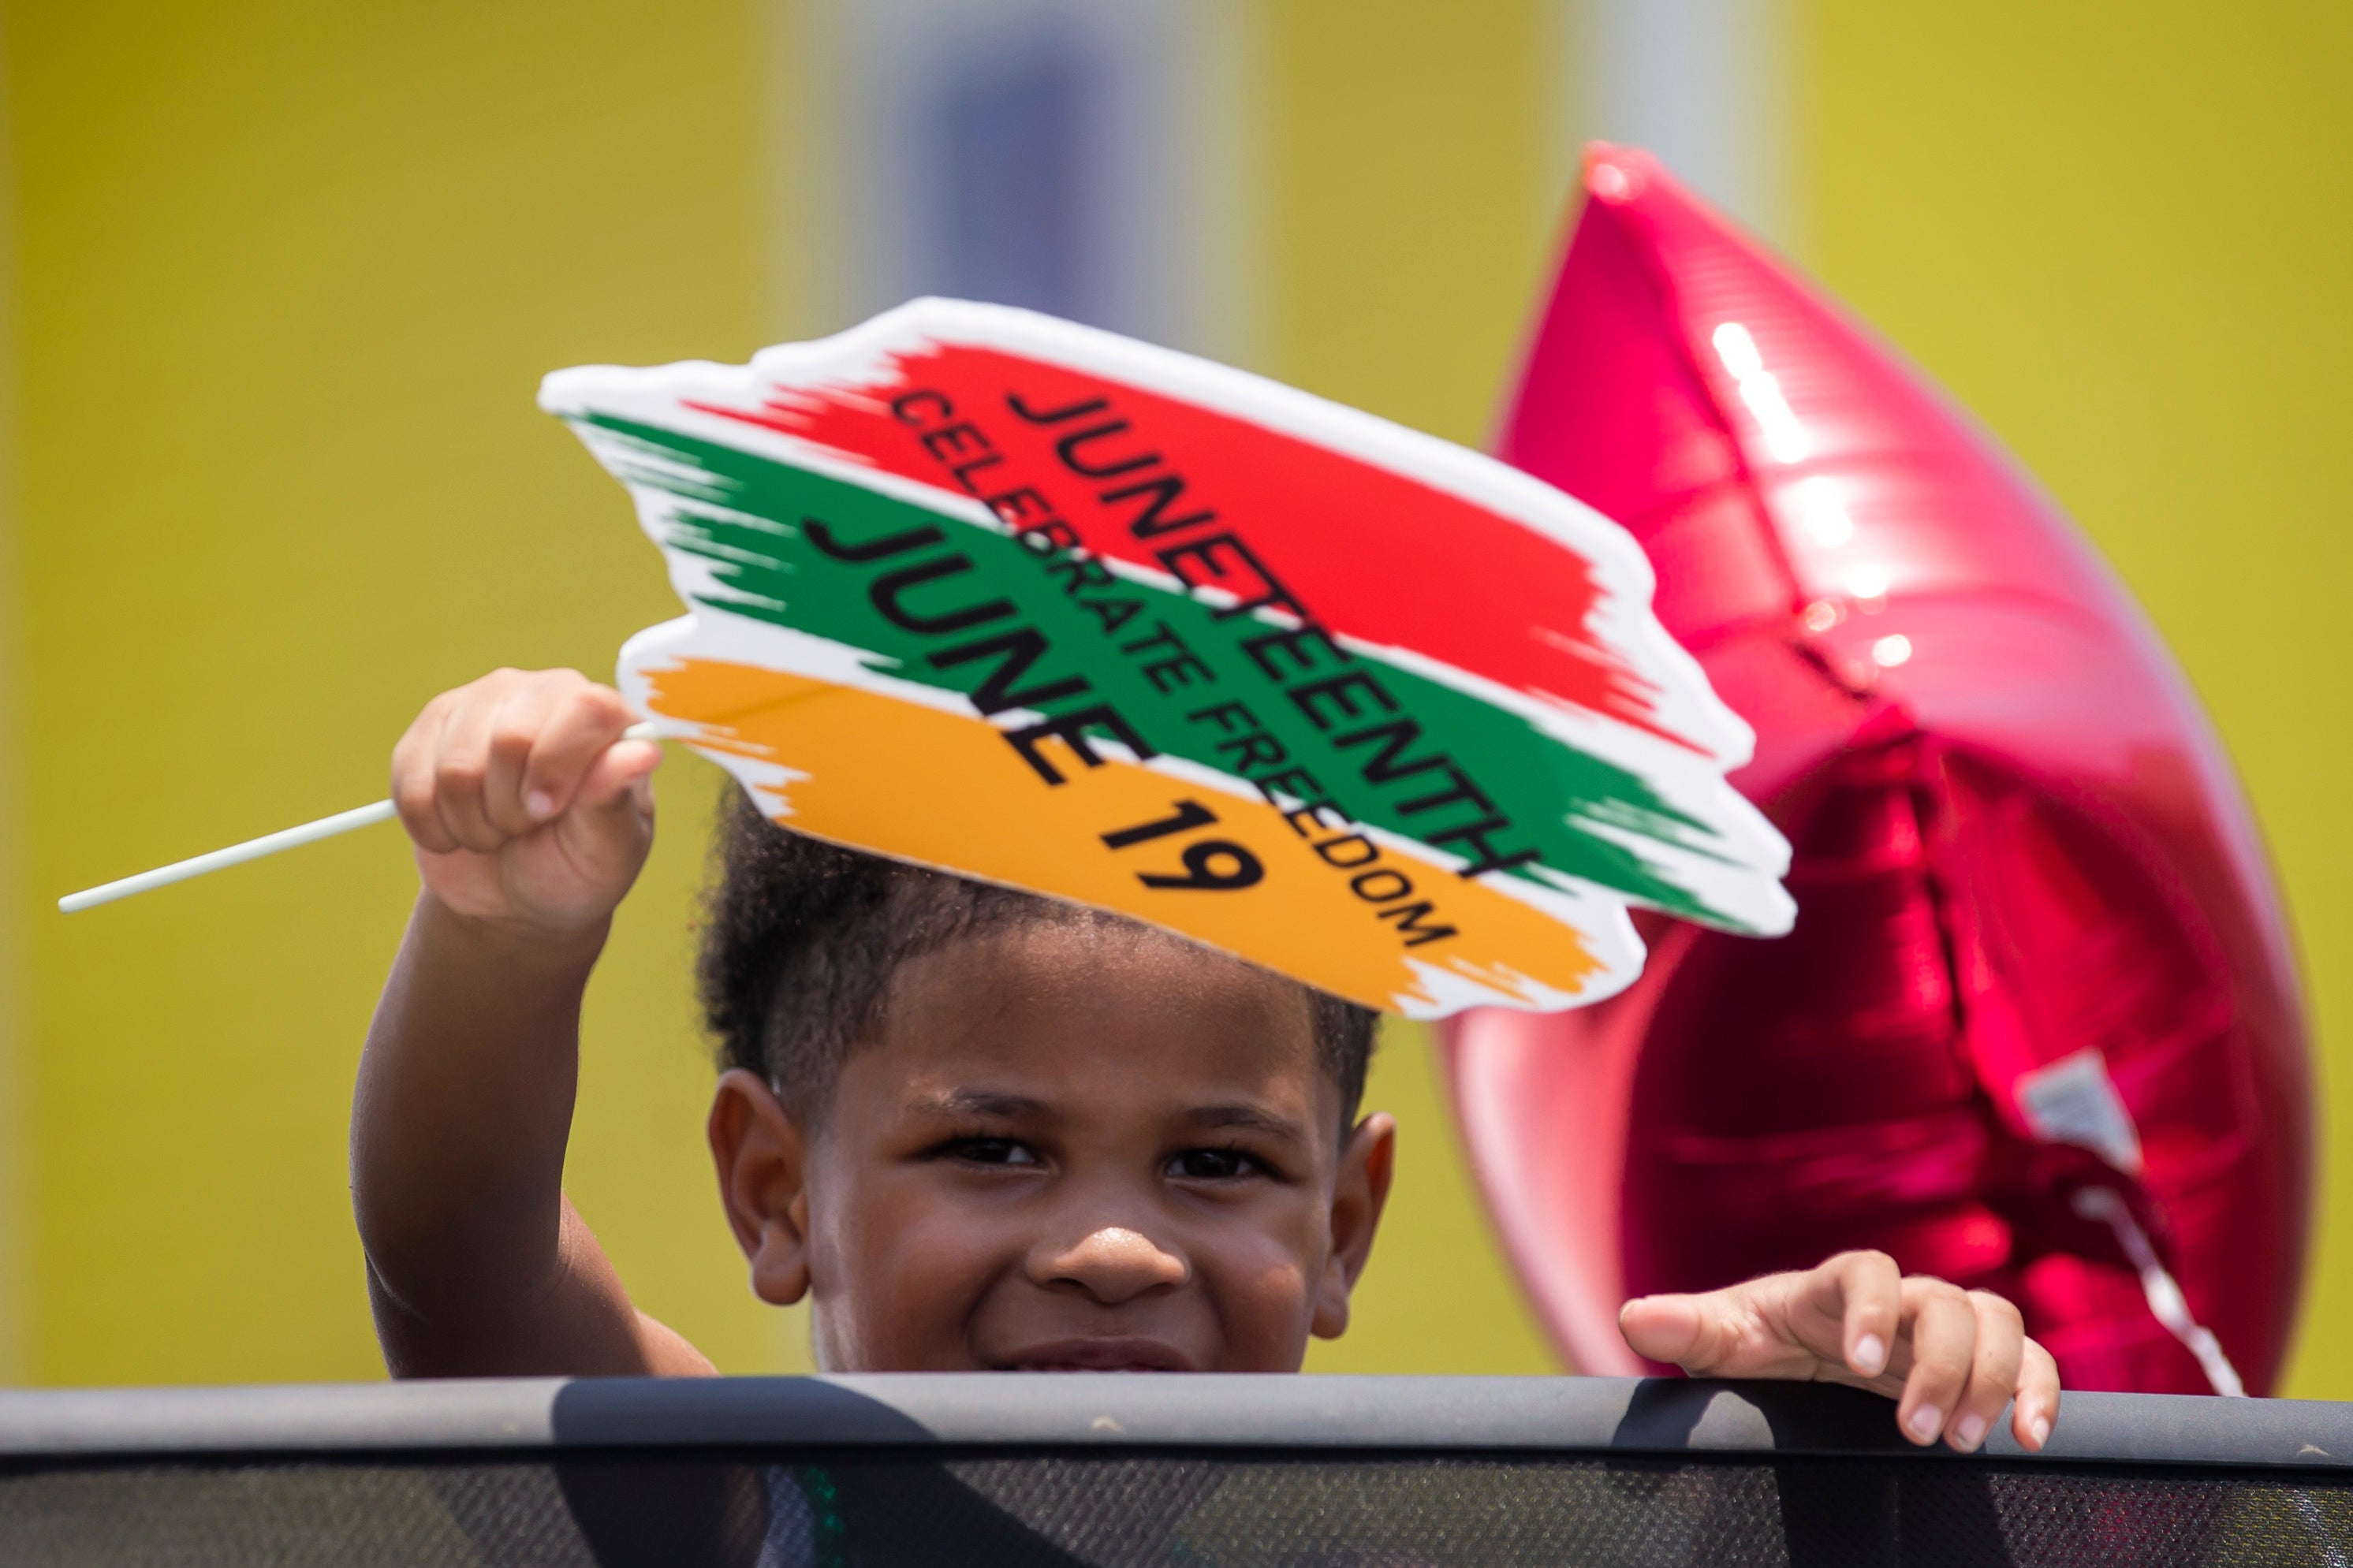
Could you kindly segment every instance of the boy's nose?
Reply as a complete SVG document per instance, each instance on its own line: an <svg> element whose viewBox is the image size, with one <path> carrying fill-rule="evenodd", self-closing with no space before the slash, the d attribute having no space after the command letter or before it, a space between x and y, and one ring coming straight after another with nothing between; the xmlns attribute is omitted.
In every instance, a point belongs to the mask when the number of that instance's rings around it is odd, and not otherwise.
<svg viewBox="0 0 2353 1568"><path fill-rule="evenodd" d="M1073 1284L1104 1305L1116 1305L1156 1289L1174 1289L1190 1278L1187 1261L1134 1228L1108 1226L1096 1228L1069 1246L1043 1245L1031 1253L1030 1275L1040 1285Z"/></svg>

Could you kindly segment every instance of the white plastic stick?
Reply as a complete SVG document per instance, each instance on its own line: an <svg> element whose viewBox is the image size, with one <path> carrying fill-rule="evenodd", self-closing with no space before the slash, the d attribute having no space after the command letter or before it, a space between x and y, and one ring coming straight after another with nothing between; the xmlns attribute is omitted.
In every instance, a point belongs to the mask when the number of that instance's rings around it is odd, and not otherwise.
<svg viewBox="0 0 2353 1568"><path fill-rule="evenodd" d="M58 901L60 912L71 913L395 818L397 810L393 801L386 799L68 895ZM621 738L627 740L659 739L657 726L642 722L628 727Z"/></svg>

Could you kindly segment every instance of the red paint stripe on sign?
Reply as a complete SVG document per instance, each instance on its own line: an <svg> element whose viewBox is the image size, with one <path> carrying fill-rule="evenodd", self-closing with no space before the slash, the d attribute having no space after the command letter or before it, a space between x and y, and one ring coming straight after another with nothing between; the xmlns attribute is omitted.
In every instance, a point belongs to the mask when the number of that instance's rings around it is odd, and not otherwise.
<svg viewBox="0 0 2353 1568"><path fill-rule="evenodd" d="M1012 527L1049 531L1058 542L1281 609L1364 643L1398 647L1548 701L1577 707L1690 747L1694 742L1662 723L1653 686L1615 657L1588 629L1600 594L1589 563L1565 545L1488 508L1315 443L1108 377L986 348L946 344L892 357L873 381L819 391L781 391L757 409L689 405L815 444L885 472L985 502Z"/></svg>

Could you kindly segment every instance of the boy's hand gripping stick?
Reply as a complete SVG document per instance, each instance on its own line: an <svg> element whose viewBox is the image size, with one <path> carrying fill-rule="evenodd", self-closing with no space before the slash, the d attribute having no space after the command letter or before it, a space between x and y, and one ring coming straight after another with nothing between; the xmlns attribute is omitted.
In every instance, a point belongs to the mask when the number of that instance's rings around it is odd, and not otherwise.
<svg viewBox="0 0 2353 1568"><path fill-rule="evenodd" d="M386 799L68 895L58 901L60 912L71 913L392 819L397 815L394 801ZM660 737L653 723L638 722L623 731L622 740L653 740Z"/></svg>

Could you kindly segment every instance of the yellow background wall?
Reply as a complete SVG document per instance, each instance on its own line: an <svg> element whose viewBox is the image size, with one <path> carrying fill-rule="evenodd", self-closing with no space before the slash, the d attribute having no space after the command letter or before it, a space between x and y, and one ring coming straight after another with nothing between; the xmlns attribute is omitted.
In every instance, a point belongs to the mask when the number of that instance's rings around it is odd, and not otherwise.
<svg viewBox="0 0 2353 1568"><path fill-rule="evenodd" d="M46 906L61 890L381 795L387 745L430 691L502 662L607 668L621 636L674 612L613 486L532 402L539 374L567 363L743 356L757 345L748 7L610 1L140 4L11 6L7 44L19 203L20 412L9 668L17 696L18 1036L23 1326L16 1374L45 1383L379 1376L343 1184L343 1124L356 1047L414 882L397 839L379 831L68 921ZM576 1184L627 1258L639 1294L733 1365L773 1364L786 1338L750 1300L693 1147L708 1079L685 1010L683 911L707 782L674 767L660 854L593 1000Z"/></svg>
<svg viewBox="0 0 2353 1568"><path fill-rule="evenodd" d="M617 492L530 399L543 370L591 360L741 359L793 308L794 242L775 243L776 0L351 0L327 7L278 0L44 1L5 7L15 350L0 340L8 437L0 858L17 981L0 1012L0 1375L50 1384L376 1375L343 1180L343 1119L357 1043L413 883L395 838L373 833L67 921L49 908L58 892L373 797L389 742L428 693L500 662L607 667L619 637L671 607ZM2353 53L2336 7L1920 6L1792 0L1800 257L1978 410L2073 509L2157 615L2235 749L2284 870L2327 1039L2353 1022L2332 965L2353 952L2353 861L2329 813L2348 709L2353 543L2334 468L2353 351L2353 126L2331 96ZM1263 369L1458 439L1480 437L1553 237L1551 19L1537 1L1272 0L1251 7ZM686 998L687 913L712 782L683 757L665 770L663 839L592 994L573 1188L643 1301L738 1372L803 1365L800 1322L753 1304L708 1189L698 1125L708 1079ZM1392 1033L1372 1093L1405 1120L1404 1183L1354 1331L1312 1366L1521 1372L1550 1365L1480 1226L1418 1034ZM2353 1307L2353 1214L2330 1210L2312 1322ZM2294 1388L2353 1397L2353 1352L2311 1334Z"/></svg>

